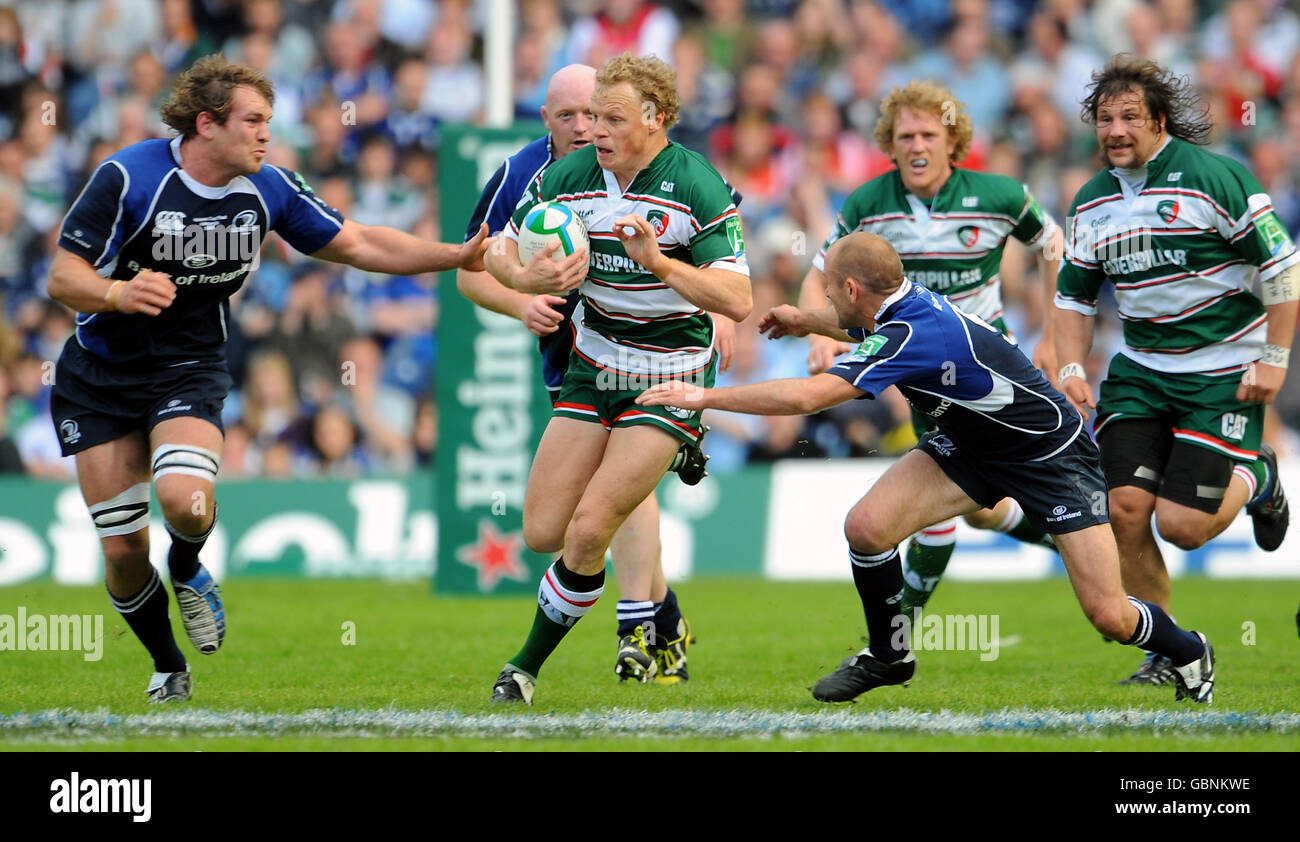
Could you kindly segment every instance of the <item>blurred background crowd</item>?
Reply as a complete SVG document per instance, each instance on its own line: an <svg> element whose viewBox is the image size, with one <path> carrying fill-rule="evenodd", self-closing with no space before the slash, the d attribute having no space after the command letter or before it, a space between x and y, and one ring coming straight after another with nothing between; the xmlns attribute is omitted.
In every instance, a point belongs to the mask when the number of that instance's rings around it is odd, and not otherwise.
<svg viewBox="0 0 1300 842"><path fill-rule="evenodd" d="M963 166L1020 178L1060 223L1076 190L1100 168L1094 136L1078 114L1092 72L1118 51L1149 57L1192 78L1215 122L1212 150L1239 158L1258 176L1293 237L1300 229L1300 20L1293 3L1280 0L648 0L521 0L514 50L516 116L535 120L551 72L572 61L595 65L624 50L666 58L677 70L683 116L672 137L705 154L740 192L754 287L754 314L738 328L736 361L720 383L733 384L805 374L805 342L762 340L755 325L769 307L797 299L799 283L849 191L892 167L871 139L879 102L892 87L918 77L943 81L969 109L976 128L974 150ZM48 381L75 316L45 295L45 278L62 215L97 165L117 148L167 134L156 113L176 73L216 50L266 73L276 88L271 162L300 171L324 200L362 223L388 225L440 240L436 183L440 126L480 120L484 109L483 29L487 3L458 0L0 0L0 471L70 479L48 416ZM429 465L436 451L438 408L432 399L440 293L436 277L383 277L305 259L272 236L257 270L235 299L228 358L236 386L226 404L225 476L353 476ZM706 446L716 472L754 461L898 452L912 441L901 401L860 401L810 419L716 415ZM1029 353L1041 331L1044 303L1031 255L1012 243L1002 271L1007 321ZM1268 437L1285 449L1300 423L1300 385L1291 377ZM1091 367L1095 379L1118 342L1118 322L1104 313Z"/></svg>

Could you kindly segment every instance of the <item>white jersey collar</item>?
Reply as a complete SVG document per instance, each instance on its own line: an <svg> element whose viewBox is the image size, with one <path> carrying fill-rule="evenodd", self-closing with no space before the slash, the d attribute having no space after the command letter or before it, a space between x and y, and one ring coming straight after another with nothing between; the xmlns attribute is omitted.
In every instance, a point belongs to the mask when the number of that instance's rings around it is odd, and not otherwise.
<svg viewBox="0 0 1300 842"><path fill-rule="evenodd" d="M887 310L911 292L913 283L905 277L897 290L883 301L875 316L875 320L878 326L881 319Z"/></svg>

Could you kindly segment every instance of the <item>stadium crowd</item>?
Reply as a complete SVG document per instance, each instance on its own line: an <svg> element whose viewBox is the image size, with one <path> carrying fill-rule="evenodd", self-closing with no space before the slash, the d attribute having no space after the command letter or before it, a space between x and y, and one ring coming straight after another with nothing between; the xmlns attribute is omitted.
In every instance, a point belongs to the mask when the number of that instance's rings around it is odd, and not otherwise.
<svg viewBox="0 0 1300 842"><path fill-rule="evenodd" d="M1294 238L1300 230L1300 15L1280 0L666 0L522 0L514 50L516 115L535 120L550 74L570 62L598 65L623 50L662 56L676 68L683 113L673 138L704 153L740 192L753 278L754 312L738 329L735 363L717 383L730 385L805 374L805 342L760 340L756 324L772 306L796 300L799 284L850 190L892 166L871 139L878 103L892 87L917 77L941 80L967 105L977 129L972 155L960 165L1020 178L1059 223L1077 189L1100 168L1094 132L1078 116L1091 73L1118 51L1149 57L1194 79L1216 126L1210 149L1238 158L1257 175ZM359 222L392 226L440 240L436 184L440 125L480 121L484 110L483 29L487 3L458 0L0 0L0 471L68 479L72 460L62 458L48 412L49 378L76 315L46 296L45 281L62 215L98 163L124 145L166 134L157 112L175 74L216 50L266 73L277 89L271 162L300 172L324 200ZM431 390L437 357L438 284L435 277L388 277L310 260L271 236L255 273L235 298L228 353L235 388L226 402L225 476L349 476L429 465L437 447L437 410ZM811 418L712 414L706 447L715 473L764 459L897 453L913 441L902 402L857 401ZM1043 304L1031 255L1012 243L1002 273L1007 322L1028 352L1042 330ZM1290 453L1300 419L1300 385L1291 377L1266 438ZM1112 308L1088 366L1095 382L1120 339Z"/></svg>

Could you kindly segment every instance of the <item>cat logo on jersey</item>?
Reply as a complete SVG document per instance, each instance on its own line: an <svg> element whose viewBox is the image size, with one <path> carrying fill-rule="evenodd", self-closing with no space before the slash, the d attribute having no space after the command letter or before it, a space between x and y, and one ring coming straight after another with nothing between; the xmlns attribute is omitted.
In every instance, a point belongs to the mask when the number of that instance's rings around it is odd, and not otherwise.
<svg viewBox="0 0 1300 842"><path fill-rule="evenodd" d="M958 238L962 245L967 248L973 248L976 244L980 235L980 229L975 226L962 226L957 233Z"/></svg>
<svg viewBox="0 0 1300 842"><path fill-rule="evenodd" d="M652 225L655 231L656 237L663 237L668 230L669 220L665 211L659 210L652 210L647 213L647 219Z"/></svg>
<svg viewBox="0 0 1300 842"><path fill-rule="evenodd" d="M663 408L670 414L682 420L688 420L695 414L694 410L665 405Z"/></svg>
<svg viewBox="0 0 1300 842"><path fill-rule="evenodd" d="M1165 200L1158 203L1156 211L1159 216L1166 224L1170 224L1177 218L1180 207L1179 202L1175 200Z"/></svg>

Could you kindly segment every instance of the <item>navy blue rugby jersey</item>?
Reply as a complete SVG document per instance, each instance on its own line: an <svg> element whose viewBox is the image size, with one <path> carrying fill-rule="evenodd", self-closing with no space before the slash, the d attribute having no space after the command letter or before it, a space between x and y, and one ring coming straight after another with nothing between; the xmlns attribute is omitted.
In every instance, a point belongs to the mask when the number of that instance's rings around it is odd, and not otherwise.
<svg viewBox="0 0 1300 842"><path fill-rule="evenodd" d="M477 234L481 224L486 222L492 235L499 234L509 223L515 209L531 187L536 187L546 169L554 160L550 134L531 142L506 160L489 179L470 218L465 238L466 242ZM542 356L544 381L549 391L558 392L568 365L569 354L572 347L571 317L581 297L573 290L567 297L565 305L559 308L564 317L556 332L539 337L538 346Z"/></svg>
<svg viewBox="0 0 1300 842"><path fill-rule="evenodd" d="M829 370L873 398L890 385L896 385L915 409L934 418L939 430L969 453L1000 461L1038 461L1048 459L1069 445L1083 431L1083 419L1063 395L1054 388L1013 343L994 328L954 306L948 298L905 280L902 286L883 303L877 315L875 333L857 327L846 332L861 343L853 354Z"/></svg>
<svg viewBox="0 0 1300 842"><path fill-rule="evenodd" d="M176 286L176 300L158 316L112 312L79 315L75 337L84 349L105 360L134 369L224 360L230 297L255 267L266 231L274 230L299 252L311 255L329 243L341 230L343 215L317 198L298 174L267 164L255 174L237 177L223 187L209 187L194 180L180 168L180 138L143 140L112 155L98 167L64 219L58 245L90 262L105 279L130 280L143 268L166 273Z"/></svg>

